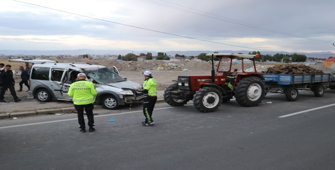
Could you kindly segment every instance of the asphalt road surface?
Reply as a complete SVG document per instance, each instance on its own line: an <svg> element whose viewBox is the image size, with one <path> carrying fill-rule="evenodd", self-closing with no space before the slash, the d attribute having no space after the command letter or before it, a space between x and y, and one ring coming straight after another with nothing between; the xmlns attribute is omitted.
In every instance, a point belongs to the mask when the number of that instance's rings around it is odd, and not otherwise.
<svg viewBox="0 0 335 170"><path fill-rule="evenodd" d="M287 170L335 170L335 91L328 91L323 97L314 97L311 92L302 92L298 101L292 102L286 101L285 96L280 94L269 94L263 102L257 107L241 107L234 101L222 104L218 111L210 113L200 113L193 107L191 102L183 107L171 107L164 103L158 103L154 112L154 118L156 125L152 127L144 127L140 124L143 118L140 106L133 107L131 111L126 107L119 110L96 110L95 122L97 131L92 133L80 133L75 114L39 116L22 118L15 120L0 120L0 170L10 169L21 170L57 169L66 170L70 169L133 170L138 169L149 170L196 169L241 170L270 170L274 169Z"/></svg>

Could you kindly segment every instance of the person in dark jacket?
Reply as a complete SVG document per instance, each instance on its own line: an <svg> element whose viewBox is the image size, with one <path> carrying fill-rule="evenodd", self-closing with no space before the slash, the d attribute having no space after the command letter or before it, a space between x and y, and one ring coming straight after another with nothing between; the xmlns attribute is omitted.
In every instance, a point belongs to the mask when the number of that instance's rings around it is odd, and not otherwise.
<svg viewBox="0 0 335 170"><path fill-rule="evenodd" d="M21 67L19 68L21 71L21 82L19 83L20 87L20 90L17 92L22 92L23 85L24 83L27 87L29 92L30 88L30 87L28 83L29 78L29 74L27 70L25 70L23 66L19 66Z"/></svg>
<svg viewBox="0 0 335 170"><path fill-rule="evenodd" d="M4 63L0 63L0 76L1 74L3 71L4 73L4 65L5 67ZM0 90L1 92L2 82L2 78L0 77Z"/></svg>
<svg viewBox="0 0 335 170"><path fill-rule="evenodd" d="M0 93L0 102L5 102L4 99L4 95L7 89L9 89L13 97L15 102L18 102L22 100L18 98L15 91L15 83L12 70L11 69L11 65L6 65L5 69L4 70L1 74L0 77L2 80L2 87Z"/></svg>

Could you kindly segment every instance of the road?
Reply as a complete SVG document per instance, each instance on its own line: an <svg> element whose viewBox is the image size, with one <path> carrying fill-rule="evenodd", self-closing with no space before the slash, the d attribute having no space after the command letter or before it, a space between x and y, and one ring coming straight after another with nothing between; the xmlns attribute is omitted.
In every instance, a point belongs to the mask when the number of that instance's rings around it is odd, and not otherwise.
<svg viewBox="0 0 335 170"><path fill-rule="evenodd" d="M218 111L210 113L200 113L189 103L183 107L171 107L164 103L158 103L154 115L156 124L153 128L140 126L143 119L140 106L133 107L130 111L127 107L115 111L105 110L96 110L97 115L95 117L97 131L92 133L80 133L75 114L57 116L53 115L22 118L15 120L0 120L0 169L26 170L53 169L118 169L124 170L137 169L142 170L160 169L165 170L178 169L196 169L255 170L265 169L270 170L295 170L334 169L335 165L335 116L334 112L335 106L335 91L327 91L324 97L318 98L314 97L311 92L302 92L298 101L292 102L286 101L284 95L278 94L269 94L263 102L258 107L241 107L234 101L228 102L221 105Z"/></svg>

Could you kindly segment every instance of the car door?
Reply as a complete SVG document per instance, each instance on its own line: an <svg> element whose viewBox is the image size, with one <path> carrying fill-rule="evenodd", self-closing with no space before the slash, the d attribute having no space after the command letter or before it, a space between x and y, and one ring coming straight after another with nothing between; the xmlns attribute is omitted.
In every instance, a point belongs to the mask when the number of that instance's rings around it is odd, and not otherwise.
<svg viewBox="0 0 335 170"><path fill-rule="evenodd" d="M54 95L57 99L58 100L71 100L71 99L66 93L65 94L63 89L64 83L62 81L66 76L66 69L64 68L53 68L50 70L51 74L51 88L53 91Z"/></svg>
<svg viewBox="0 0 335 170"><path fill-rule="evenodd" d="M74 69L70 68L66 70L63 77L62 81L62 85L61 89L64 96L66 95L66 96L68 100L72 100L72 98L68 96L68 92L71 84L75 82L77 77L77 74L81 72L82 71L78 69Z"/></svg>

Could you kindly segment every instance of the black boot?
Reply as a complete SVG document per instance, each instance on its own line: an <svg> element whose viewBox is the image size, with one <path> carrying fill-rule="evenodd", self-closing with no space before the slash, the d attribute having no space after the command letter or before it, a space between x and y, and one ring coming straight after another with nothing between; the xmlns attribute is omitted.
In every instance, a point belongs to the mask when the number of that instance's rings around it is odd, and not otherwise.
<svg viewBox="0 0 335 170"><path fill-rule="evenodd" d="M94 132L95 130L95 128L91 127L89 128L89 132Z"/></svg>

